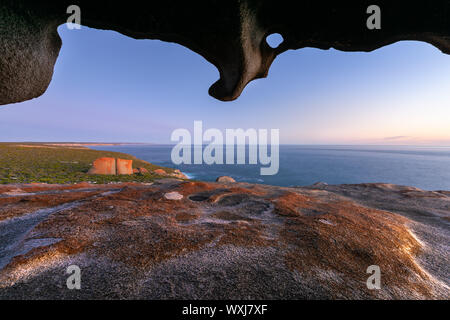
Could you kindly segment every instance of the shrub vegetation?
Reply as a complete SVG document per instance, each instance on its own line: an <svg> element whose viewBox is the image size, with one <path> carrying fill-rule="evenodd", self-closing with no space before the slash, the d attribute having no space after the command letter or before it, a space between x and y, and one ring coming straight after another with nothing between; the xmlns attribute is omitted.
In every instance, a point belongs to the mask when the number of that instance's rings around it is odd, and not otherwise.
<svg viewBox="0 0 450 320"><path fill-rule="evenodd" d="M32 182L62 184L84 182L100 183L123 182L150 182L163 177L152 173L151 171L160 168L169 173L173 172L173 169L155 165L137 158L128 154L116 152L92 150L86 147L66 146L58 146L42 143L0 143L0 184L19 183L34 183ZM150 173L141 175L136 174L130 175L120 175L116 176L108 175L88 175L87 172L91 167L94 160L103 157L110 157L133 160L133 168L141 167L147 169Z"/></svg>

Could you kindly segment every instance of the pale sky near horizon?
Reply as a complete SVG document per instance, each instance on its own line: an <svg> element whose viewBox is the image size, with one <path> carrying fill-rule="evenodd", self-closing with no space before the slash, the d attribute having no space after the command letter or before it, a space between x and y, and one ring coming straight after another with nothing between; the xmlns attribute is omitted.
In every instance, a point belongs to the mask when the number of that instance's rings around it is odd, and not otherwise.
<svg viewBox="0 0 450 320"><path fill-rule="evenodd" d="M308 48L284 53L277 58L271 68L268 78L255 81L249 84L239 99L233 102L219 102L208 95L208 87L218 79L218 70L199 55L180 45L150 40L136 40L111 31L96 30L84 27L80 30L69 30L63 25L58 29L63 42L52 82L44 95L30 101L0 107L0 141L60 141L135 142L170 143L171 132L179 127L192 131L194 120L202 120L204 128L280 129L280 142L286 144L385 144L450 145L450 57L428 44L410 41L393 44L370 53L344 52Z"/></svg>

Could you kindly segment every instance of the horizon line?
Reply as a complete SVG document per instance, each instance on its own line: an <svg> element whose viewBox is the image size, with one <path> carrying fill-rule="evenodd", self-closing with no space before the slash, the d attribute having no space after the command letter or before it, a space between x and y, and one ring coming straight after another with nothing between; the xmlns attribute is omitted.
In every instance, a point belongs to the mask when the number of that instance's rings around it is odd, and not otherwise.
<svg viewBox="0 0 450 320"><path fill-rule="evenodd" d="M130 145L144 145L167 146L167 145L174 146L178 143L170 143L148 142L124 142L90 141L23 141L0 141L0 144L13 143L29 143L52 144L68 144L89 145L103 145L107 146ZM367 146L406 147L443 147L450 148L450 143L449 145L431 144L397 144L361 143L280 143L279 146ZM200 146L199 144L191 144L191 146ZM203 143L202 146L208 145L211 143ZM254 145L246 143L245 146ZM243 145L241 144L233 144L236 145ZM269 142L268 145L272 145Z"/></svg>

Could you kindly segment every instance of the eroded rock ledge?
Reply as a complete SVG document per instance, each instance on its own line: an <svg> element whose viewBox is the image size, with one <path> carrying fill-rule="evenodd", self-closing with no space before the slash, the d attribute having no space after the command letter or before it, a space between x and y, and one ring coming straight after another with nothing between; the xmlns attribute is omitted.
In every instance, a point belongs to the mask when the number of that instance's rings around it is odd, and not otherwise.
<svg viewBox="0 0 450 320"><path fill-rule="evenodd" d="M326 49L333 48L346 51L370 51L400 40L419 40L433 44L445 53L450 53L450 0L422 1L376 1L382 12L382 30L369 30L366 26L367 8L373 1L348 1L344 3L333 1L230 0L224 1L165 1L127 2L127 5L114 5L107 1L89 1L81 0L76 2L81 9L81 23L89 27L112 30L137 39L157 39L179 43L198 53L217 67L221 78L208 90L213 97L225 101L236 99L249 81L266 76L271 64L277 55L287 50L308 47ZM43 94L51 81L54 65L61 46L61 41L57 33L58 25L65 23L68 17L66 10L72 1L57 1L3 0L0 4L0 105L28 100ZM266 44L265 37L273 33L280 33L286 40L275 50Z"/></svg>
<svg viewBox="0 0 450 320"><path fill-rule="evenodd" d="M8 185L0 187L0 299L7 299L75 299L89 298L174 299L389 299L449 298L450 191L429 192L413 188L382 184L372 184L329 186L324 184L309 187L287 188L239 183L218 183L190 182L167 179L151 185L137 184L89 185ZM68 290L66 286L66 268L74 264L82 269L81 290ZM370 264L381 267L381 290L368 290L366 269Z"/></svg>

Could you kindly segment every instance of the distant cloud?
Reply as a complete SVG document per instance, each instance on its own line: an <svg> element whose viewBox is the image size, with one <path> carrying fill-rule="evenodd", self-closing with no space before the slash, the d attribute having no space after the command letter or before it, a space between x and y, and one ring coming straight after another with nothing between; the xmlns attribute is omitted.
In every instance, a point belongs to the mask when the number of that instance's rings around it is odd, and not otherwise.
<svg viewBox="0 0 450 320"><path fill-rule="evenodd" d="M390 137L385 137L384 140L396 140L410 138L409 136L394 136Z"/></svg>

